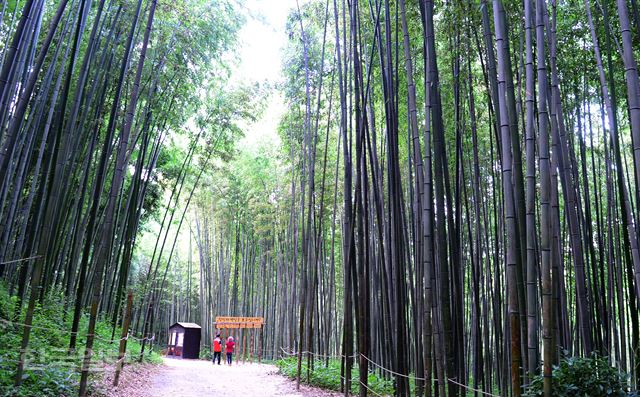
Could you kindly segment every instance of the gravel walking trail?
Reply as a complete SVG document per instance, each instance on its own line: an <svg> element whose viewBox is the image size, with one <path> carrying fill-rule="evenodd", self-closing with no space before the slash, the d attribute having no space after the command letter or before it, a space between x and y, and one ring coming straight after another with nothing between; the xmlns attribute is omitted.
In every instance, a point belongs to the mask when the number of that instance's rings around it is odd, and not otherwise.
<svg viewBox="0 0 640 397"><path fill-rule="evenodd" d="M302 385L300 391L296 390L295 382L279 374L276 366L256 363L236 364L232 366L222 365L214 365L210 362L202 360L170 359L165 358L162 366L146 375L147 379L141 380L144 384L131 385L121 388L114 394L120 396L135 397L203 397L207 396L234 397L268 396L289 397L320 397L339 396L340 394Z"/></svg>

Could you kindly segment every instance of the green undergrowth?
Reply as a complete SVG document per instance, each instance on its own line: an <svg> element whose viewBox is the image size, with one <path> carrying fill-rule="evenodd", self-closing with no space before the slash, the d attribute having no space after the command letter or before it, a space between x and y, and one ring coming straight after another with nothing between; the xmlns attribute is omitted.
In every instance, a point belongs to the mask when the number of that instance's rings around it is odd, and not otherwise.
<svg viewBox="0 0 640 397"><path fill-rule="evenodd" d="M0 320L0 364L0 397L53 396L77 396L80 373L80 367L83 355L88 325L88 314L81 317L76 353L72 355L68 355L68 348L72 318L72 305L69 313L65 316L64 299L61 294L52 293L36 306L33 321L22 384L18 390L13 387L22 338L23 326L4 322L12 318L16 301L14 297L10 297L6 287L0 283ZM112 328L107 321L98 321L96 328L96 337L93 350L91 384L94 393L99 394L95 387L96 381L107 371L112 371L118 355L119 341L111 342ZM126 363L137 362L142 346L135 340L129 339L127 345L127 354ZM144 361L148 363L162 363L159 353L153 351L145 354ZM117 328L114 339L119 339L121 330ZM20 321L24 318L24 309Z"/></svg>
<svg viewBox="0 0 640 397"><path fill-rule="evenodd" d="M341 365L340 360L334 359L330 359L328 363L324 360L316 360L313 365L312 371L309 372L309 378L307 378L307 361L303 360L302 369L301 382L325 389L340 391L341 370L340 369ZM368 378L368 388L372 391L379 395L394 395L393 381L384 379L373 373L369 373ZM297 374L297 357L289 357L275 361L282 374L290 378L295 379ZM359 371L357 367L353 367L351 393L355 395L359 394Z"/></svg>
<svg viewBox="0 0 640 397"><path fill-rule="evenodd" d="M630 376L611 366L606 358L594 354L589 358L577 357L571 357L561 360L558 366L554 366L552 373L552 393L554 397L580 397L584 396L595 397L638 397L637 391L630 391L628 385ZM543 386L544 378L540 375L536 375L530 385L526 387L525 397L532 397L543 396Z"/></svg>

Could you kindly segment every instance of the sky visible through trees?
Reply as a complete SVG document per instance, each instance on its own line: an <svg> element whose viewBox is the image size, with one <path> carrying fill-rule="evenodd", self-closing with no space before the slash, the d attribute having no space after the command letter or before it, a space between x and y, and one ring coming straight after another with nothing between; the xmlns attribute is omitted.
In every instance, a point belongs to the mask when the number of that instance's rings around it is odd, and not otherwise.
<svg viewBox="0 0 640 397"><path fill-rule="evenodd" d="M296 382L310 381L314 371L339 366L335 381L341 392L375 396L379 380L398 396L561 396L566 385L585 387L594 396L631 394L640 380L640 84L640 13L637 0L293 0L289 1L181 0L7 0L0 4L0 328L8 342L0 351L0 385L11 397L43 390L36 378L72 379L73 395L90 391L99 349L108 341L124 362L143 361L166 346L168 326L180 320L202 325L202 354L210 348L216 316L264 316L265 330L240 330L235 337L244 354L295 361ZM58 372L40 372L30 364L43 352L55 348L76 365ZM563 370L590 364L586 378L562 378Z"/></svg>

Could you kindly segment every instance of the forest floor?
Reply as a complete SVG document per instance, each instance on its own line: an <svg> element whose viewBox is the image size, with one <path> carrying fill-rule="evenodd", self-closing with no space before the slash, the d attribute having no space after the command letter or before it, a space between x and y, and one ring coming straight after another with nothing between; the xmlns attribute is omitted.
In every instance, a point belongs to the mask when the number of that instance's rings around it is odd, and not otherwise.
<svg viewBox="0 0 640 397"><path fill-rule="evenodd" d="M191 360L169 359L164 358L164 365L157 366L125 367L122 380L121 386L109 393L108 397L173 397L177 396L186 397L194 397L218 395L228 397L274 396L283 397L323 397L337 396L341 394L303 385L297 392L295 382L278 373L278 368L273 365L252 363L254 364L214 365L210 361L200 360Z"/></svg>

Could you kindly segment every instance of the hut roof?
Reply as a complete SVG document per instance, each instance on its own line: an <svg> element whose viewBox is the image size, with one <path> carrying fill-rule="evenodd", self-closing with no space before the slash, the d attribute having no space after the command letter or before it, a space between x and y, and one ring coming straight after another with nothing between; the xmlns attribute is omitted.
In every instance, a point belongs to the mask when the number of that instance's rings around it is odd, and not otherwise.
<svg viewBox="0 0 640 397"><path fill-rule="evenodd" d="M194 323L182 322L178 322L174 324L169 328L172 328L177 325L178 325L184 328L190 328L201 329L201 328L198 324Z"/></svg>

